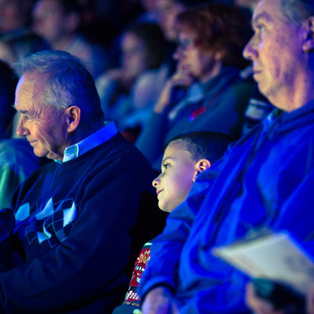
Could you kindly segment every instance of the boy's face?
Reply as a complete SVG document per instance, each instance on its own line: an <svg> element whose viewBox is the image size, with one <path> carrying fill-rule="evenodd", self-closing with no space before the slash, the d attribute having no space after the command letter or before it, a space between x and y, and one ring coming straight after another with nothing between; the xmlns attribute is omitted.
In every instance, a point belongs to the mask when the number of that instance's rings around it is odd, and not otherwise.
<svg viewBox="0 0 314 314"><path fill-rule="evenodd" d="M158 177L154 179L153 184L156 190L159 203L158 204L160 209L167 212L171 212L180 204L185 200L188 194L191 189L198 172L196 167L197 163L192 159L192 155L187 151L184 148L182 141L178 140L170 143L166 149L163 157L161 170L162 172Z"/></svg>

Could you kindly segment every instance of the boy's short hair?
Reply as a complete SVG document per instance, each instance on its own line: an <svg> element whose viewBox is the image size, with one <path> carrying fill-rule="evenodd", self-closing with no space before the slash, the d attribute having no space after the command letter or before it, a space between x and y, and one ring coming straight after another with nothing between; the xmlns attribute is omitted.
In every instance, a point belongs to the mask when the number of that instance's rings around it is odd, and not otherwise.
<svg viewBox="0 0 314 314"><path fill-rule="evenodd" d="M166 144L165 149L167 148L169 144L175 141L182 141L185 149L187 151L192 155L193 160L197 161L201 159L205 159L209 160L212 164L219 160L223 155L227 148L229 144L233 141L231 137L225 134L217 132L205 131L200 131L196 132L192 132L178 135L173 138Z"/></svg>

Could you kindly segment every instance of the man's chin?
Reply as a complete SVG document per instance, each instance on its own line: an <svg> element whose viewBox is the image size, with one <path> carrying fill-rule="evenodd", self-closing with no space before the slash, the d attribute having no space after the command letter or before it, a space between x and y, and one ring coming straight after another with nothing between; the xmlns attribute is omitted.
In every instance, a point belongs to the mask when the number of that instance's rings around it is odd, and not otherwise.
<svg viewBox="0 0 314 314"><path fill-rule="evenodd" d="M57 158L56 154L54 154L48 151L37 150L35 147L33 151L36 157L41 158L45 157L49 159L57 159Z"/></svg>
<svg viewBox="0 0 314 314"><path fill-rule="evenodd" d="M39 152L36 152L35 148L33 151L36 157L37 156L39 158L43 157L47 157L48 159L47 155L44 154Z"/></svg>
<svg viewBox="0 0 314 314"><path fill-rule="evenodd" d="M258 89L263 96L268 97L266 96L267 90L262 82L258 82L257 80L257 85Z"/></svg>

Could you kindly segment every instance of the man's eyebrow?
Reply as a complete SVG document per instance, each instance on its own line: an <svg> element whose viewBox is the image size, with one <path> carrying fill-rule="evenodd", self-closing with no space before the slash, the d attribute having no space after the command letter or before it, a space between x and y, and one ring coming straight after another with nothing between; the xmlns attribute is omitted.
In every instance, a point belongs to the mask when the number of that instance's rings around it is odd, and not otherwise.
<svg viewBox="0 0 314 314"><path fill-rule="evenodd" d="M264 11L264 12L259 13L255 16L253 17L252 21L252 25L256 24L258 21L263 20L268 21L266 22L271 22L272 20L272 19L268 13Z"/></svg>
<svg viewBox="0 0 314 314"><path fill-rule="evenodd" d="M16 105L12 105L13 108L17 111L22 114L25 114L29 112L26 110L19 110L14 106Z"/></svg>

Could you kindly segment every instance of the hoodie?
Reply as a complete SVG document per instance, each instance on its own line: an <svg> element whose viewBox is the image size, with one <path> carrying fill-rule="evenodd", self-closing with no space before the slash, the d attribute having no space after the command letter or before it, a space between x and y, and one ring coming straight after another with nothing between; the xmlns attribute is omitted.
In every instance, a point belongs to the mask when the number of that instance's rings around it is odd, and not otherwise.
<svg viewBox="0 0 314 314"><path fill-rule="evenodd" d="M143 300L149 290L156 286L163 285L170 287L178 301L180 313L244 313L248 310L244 303L245 286L249 278L245 275L212 254L212 249L217 246L226 245L243 238L250 232L264 228L276 231L285 230L292 234L310 254L314 254L313 239L314 222L312 204L314 200L313 186L314 182L314 100L301 108L289 113L275 111L264 121L232 146L221 160L199 175L187 199L168 216L166 228L162 234L155 239L152 248L151 259L141 281L139 293Z"/></svg>

